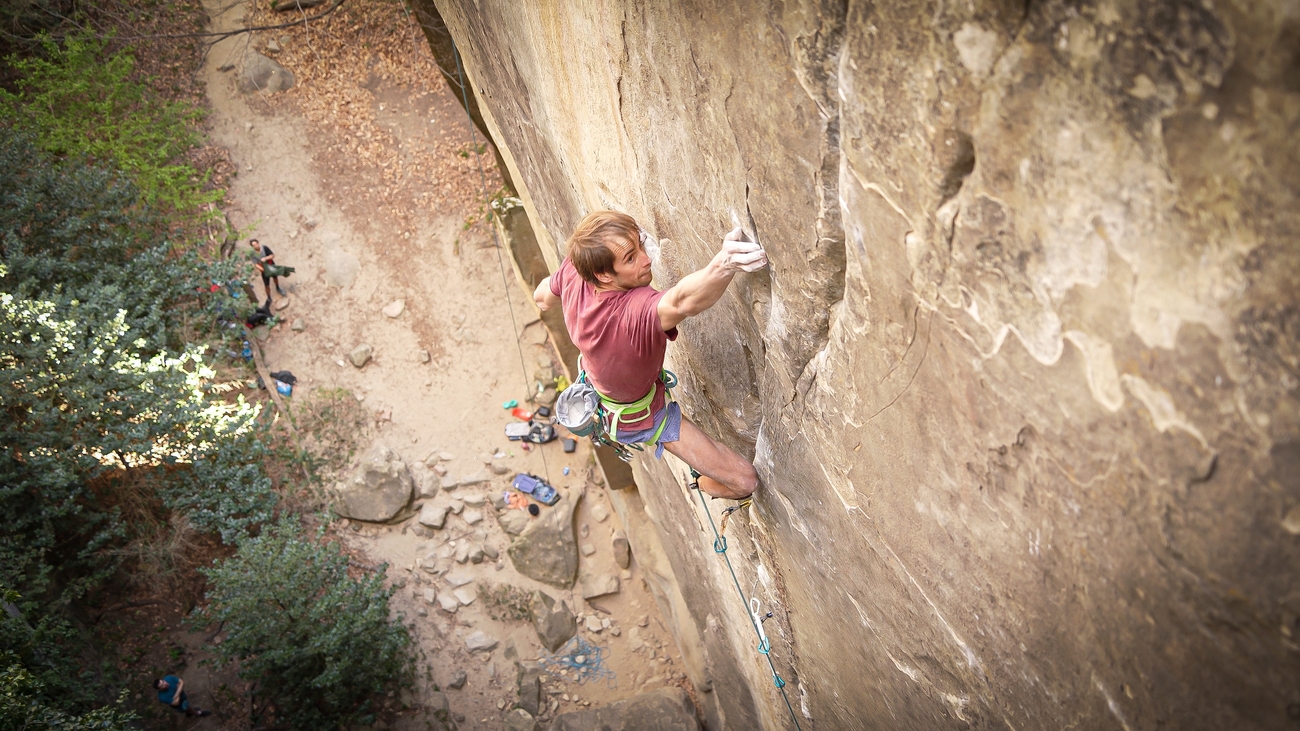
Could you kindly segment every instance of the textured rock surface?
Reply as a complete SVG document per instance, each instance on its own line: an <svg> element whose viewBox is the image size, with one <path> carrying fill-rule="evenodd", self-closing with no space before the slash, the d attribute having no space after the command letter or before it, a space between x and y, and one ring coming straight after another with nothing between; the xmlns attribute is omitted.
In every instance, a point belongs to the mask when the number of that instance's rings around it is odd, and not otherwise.
<svg viewBox="0 0 1300 731"><path fill-rule="evenodd" d="M387 446L377 444L371 448L355 471L352 478L338 485L337 490L339 499L335 510L340 516L366 521L385 521L394 517L410 502L413 492L413 483L405 463Z"/></svg>
<svg viewBox="0 0 1300 731"><path fill-rule="evenodd" d="M539 639L544 647L551 652L556 652L577 633L576 617L563 600L559 602L544 592L536 591L532 595L530 605L531 616Z"/></svg>
<svg viewBox="0 0 1300 731"><path fill-rule="evenodd" d="M255 51L249 51L244 63L242 75L239 81L239 90L244 93L261 92L273 93L286 90L292 87L296 81L292 72L277 62Z"/></svg>
<svg viewBox="0 0 1300 731"><path fill-rule="evenodd" d="M765 625L792 701L822 728L1281 728L1297 705L1300 544L1285 517L1300 503L1300 311L1295 295L1300 277L1300 84L1296 58L1300 21L1286 3L1087 2L705 3L534 6L499 0L437 0L551 269L559 263L559 245L586 212L607 206L631 212L660 244L655 281L664 288L708 261L723 233L738 223L768 249L771 271L739 277L716 307L685 324L669 355L687 416L755 461L764 487L727 531L740 578L776 616ZM703 518L664 463L637 458L638 488L609 495L679 643L711 728L783 728L789 721Z"/></svg>
<svg viewBox="0 0 1300 731"><path fill-rule="evenodd" d="M694 708L685 692L678 688L672 687L649 692L604 707L560 714L555 718L550 727L550 731L641 731L698 731L699 727Z"/></svg>
<svg viewBox="0 0 1300 731"><path fill-rule="evenodd" d="M578 568L578 553L573 524L573 514L577 504L583 495L583 488L570 491L560 490L562 497L556 505L544 509L540 517L533 519L520 535L512 542L507 551L516 569L524 575L542 582L563 588L573 587Z"/></svg>

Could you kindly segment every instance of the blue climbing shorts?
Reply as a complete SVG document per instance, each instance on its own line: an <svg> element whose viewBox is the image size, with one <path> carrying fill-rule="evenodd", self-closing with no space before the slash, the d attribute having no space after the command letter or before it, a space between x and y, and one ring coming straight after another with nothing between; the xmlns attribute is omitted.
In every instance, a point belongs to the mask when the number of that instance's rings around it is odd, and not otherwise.
<svg viewBox="0 0 1300 731"><path fill-rule="evenodd" d="M620 430L615 440L624 444L635 444L644 443L652 437L664 418L668 420L656 444L655 457L661 459L665 443L679 441L682 415L679 404L670 401L665 408L658 413L654 422L654 427L635 431L626 431Z"/></svg>

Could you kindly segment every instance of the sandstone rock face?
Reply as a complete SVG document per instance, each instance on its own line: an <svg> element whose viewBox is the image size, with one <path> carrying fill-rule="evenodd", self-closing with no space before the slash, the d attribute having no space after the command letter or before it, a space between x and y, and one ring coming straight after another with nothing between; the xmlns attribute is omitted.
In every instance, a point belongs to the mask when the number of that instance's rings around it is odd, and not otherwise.
<svg viewBox="0 0 1300 731"><path fill-rule="evenodd" d="M336 511L342 517L375 522L387 521L397 515L410 502L413 491L413 483L405 463L387 446L375 445L362 460L351 479L339 484L337 488L339 499Z"/></svg>
<svg viewBox="0 0 1300 731"><path fill-rule="evenodd" d="M438 0L550 269L559 265L560 245L586 212L611 206L632 213L657 242L656 285L666 287L708 262L724 232L739 224L768 250L770 270L738 276L716 306L684 323L666 364L682 379L676 394L692 421L754 460L763 483L747 516L734 517L727 533L741 586L757 586L775 662L794 704L821 728L1275 728L1285 726L1300 680L1295 644L1300 546L1286 517L1300 502L1300 306L1300 161L1296 21L1285 3L1080 2L861 3L629 2L594 19L582 4L533 6L501 0ZM788 714L754 648L755 636L697 503L687 502L665 463L637 457L638 489L609 494L666 611L697 686L709 728L781 728Z"/></svg>

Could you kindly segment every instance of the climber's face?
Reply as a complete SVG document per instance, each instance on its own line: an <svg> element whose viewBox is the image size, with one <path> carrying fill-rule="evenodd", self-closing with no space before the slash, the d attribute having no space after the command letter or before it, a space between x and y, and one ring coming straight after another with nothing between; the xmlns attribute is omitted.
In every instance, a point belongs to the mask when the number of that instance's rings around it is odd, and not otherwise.
<svg viewBox="0 0 1300 731"><path fill-rule="evenodd" d="M614 271L612 275L598 275L608 289L628 290L649 285L652 279L652 263L641 240L624 241L616 245L608 245L614 256ZM608 281L604 280L608 276Z"/></svg>

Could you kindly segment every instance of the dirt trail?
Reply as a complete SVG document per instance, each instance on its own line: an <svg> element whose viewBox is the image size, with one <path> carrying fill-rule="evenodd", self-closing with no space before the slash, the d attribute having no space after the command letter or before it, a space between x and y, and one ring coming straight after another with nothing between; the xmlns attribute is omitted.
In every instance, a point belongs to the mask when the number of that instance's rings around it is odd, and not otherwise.
<svg viewBox="0 0 1300 731"><path fill-rule="evenodd" d="M300 378L294 396L300 400L314 388L347 388L379 417L375 435L410 463L440 451L454 456L446 465L451 475L469 474L483 467L478 455L502 450L509 470L548 474L557 486L579 488L588 473L589 451L563 455L558 441L527 454L503 437L504 401L523 398L534 368L553 359L541 327L524 325L537 317L506 264L506 277L485 223L465 228L466 218L480 213L478 177L453 150L468 137L464 114L435 73L419 84L403 84L383 73L382 59L372 59L366 68L337 68L337 77L356 79L338 115L356 114L359 102L373 124L361 134L343 125L353 120L303 113L310 80L276 96L240 93L235 86L246 53L264 49L271 37L239 36L214 46L201 72L212 107L208 129L213 142L228 149L239 174L230 183L230 220L275 251L278 263L297 268L277 304L281 317L305 326L299 333L283 323L264 344L271 370L288 369ZM395 596L395 609L406 616L422 649L417 709L435 684L445 688L457 669L469 674L465 688L447 692L453 717L464 716L460 728L494 728L515 700L515 672L506 650L512 643L521 659L537 658L542 651L531 623L490 620L481 598L453 615L425 603L409 569L418 557L469 528L457 517L449 517L446 529L426 538L417 536L411 521L399 526L353 525L341 535L373 561L390 563L389 578L407 585ZM575 686L552 678L543 679L560 712L614 701L679 679L680 661L633 561L619 594L599 599L622 634L578 632L601 647L616 681ZM482 524L503 558L465 566L481 584L543 589L581 614L592 613L577 591L555 590L517 574L506 555L507 538L489 512ZM581 557L582 570L619 574L609 547L618 516L597 522L590 513L595 505L609 506L600 487L589 485L576 517L596 553ZM367 183L371 172L382 182L391 165L364 167L375 150L443 185L403 183L403 195ZM292 69L293 48L316 54L335 39L299 28L276 39L286 47L279 59ZM247 5L207 0L214 29L241 27L253 14ZM479 629L501 641L493 653L469 656L462 638ZM360 370L347 361L348 351L362 342L373 346L374 358ZM381 308L400 298L406 310L394 319L381 314ZM425 728L421 710L404 715L398 725ZM510 477L495 477L491 490L501 491Z"/></svg>

